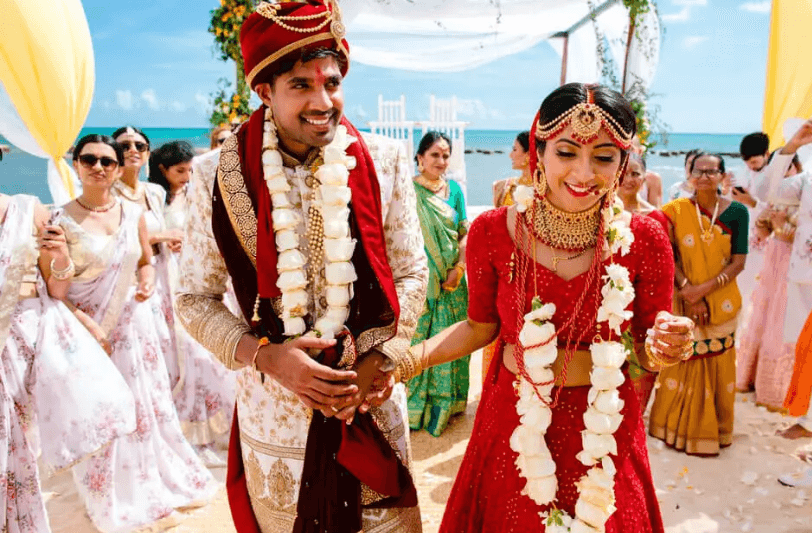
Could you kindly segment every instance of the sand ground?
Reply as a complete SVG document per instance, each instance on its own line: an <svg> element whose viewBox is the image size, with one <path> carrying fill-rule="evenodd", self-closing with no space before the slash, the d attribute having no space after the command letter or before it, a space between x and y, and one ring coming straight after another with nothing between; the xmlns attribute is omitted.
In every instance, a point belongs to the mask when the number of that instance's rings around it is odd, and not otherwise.
<svg viewBox="0 0 812 533"><path fill-rule="evenodd" d="M790 424L791 420L754 405L752 393L737 397L734 443L715 458L691 457L671 450L655 439L649 438L650 459L667 533L712 533L735 532L780 533L812 533L812 489L801 490L784 487L776 481L779 474L801 470L806 466L793 455L803 441L790 441L774 436L776 430ZM417 481L425 533L437 533L445 504L468 441L480 396L481 355L475 353L471 366L471 387L467 412L455 418L441 438L434 438L423 432L412 433L412 439ZM95 533L75 490L70 473L64 473L43 481L48 500L47 505L54 533ZM224 488L209 506L194 511L179 513L174 523L159 524L146 531L169 531L173 533L229 533L234 532ZM216 468L211 470L222 483L226 468Z"/></svg>

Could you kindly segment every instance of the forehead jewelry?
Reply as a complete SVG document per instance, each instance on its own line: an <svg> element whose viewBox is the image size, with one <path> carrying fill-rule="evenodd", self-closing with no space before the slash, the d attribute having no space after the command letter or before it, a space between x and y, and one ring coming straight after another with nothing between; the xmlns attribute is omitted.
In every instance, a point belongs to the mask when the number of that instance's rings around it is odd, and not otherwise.
<svg viewBox="0 0 812 533"><path fill-rule="evenodd" d="M633 133L627 133L612 116L595 103L592 88L588 89L587 102L582 102L574 106L551 121L543 124L539 122L536 129L536 137L541 140L548 140L556 136L568 126L571 126L573 138L581 143L586 144L593 142L597 137L601 128L605 129L615 145L624 150L630 149L632 145Z"/></svg>

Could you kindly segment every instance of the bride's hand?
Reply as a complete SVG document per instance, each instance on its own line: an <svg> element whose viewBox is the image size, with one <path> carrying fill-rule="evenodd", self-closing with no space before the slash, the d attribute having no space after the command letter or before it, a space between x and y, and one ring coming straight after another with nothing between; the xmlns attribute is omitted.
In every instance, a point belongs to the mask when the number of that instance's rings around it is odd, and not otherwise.
<svg viewBox="0 0 812 533"><path fill-rule="evenodd" d="M652 347L667 364L673 364L690 358L693 354L693 344L694 340L693 331L695 324L689 317L675 316L662 310L656 317L654 326L647 331Z"/></svg>

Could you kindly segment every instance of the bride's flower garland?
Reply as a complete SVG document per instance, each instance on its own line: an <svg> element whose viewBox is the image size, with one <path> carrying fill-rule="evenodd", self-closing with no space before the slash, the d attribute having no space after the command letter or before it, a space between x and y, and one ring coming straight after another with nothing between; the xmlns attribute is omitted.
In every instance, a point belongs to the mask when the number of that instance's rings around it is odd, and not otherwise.
<svg viewBox="0 0 812 533"><path fill-rule="evenodd" d="M320 182L311 209L316 212L310 216L309 229L322 242L325 259L326 297L328 306L326 312L315 321L314 333L324 338L332 338L343 329L349 314L349 303L352 297L352 283L358 278L351 260L356 243L351 237L349 223L349 206L351 191L348 185L349 171L355 167L355 158L346 154L347 148L358 139L349 135L345 126L339 124L333 141L322 149L323 162L313 175ZM278 151L278 140L271 110L266 108L264 127L262 159L264 178L271 197L273 209L272 218L278 255L277 264L278 277L277 285L281 291L282 317L286 336L304 335L307 329L304 318L308 312L309 294L307 290L308 280L305 270L307 260L300 249L300 238L296 229L303 219L288 199L287 193L292 190L285 174L281 155ZM311 269L317 269L321 266L315 263L322 258L317 254L311 254Z"/></svg>
<svg viewBox="0 0 812 533"><path fill-rule="evenodd" d="M614 478L617 470L609 454L617 455L617 446L614 435L621 423L624 403L617 388L626 380L621 368L628 355L624 343L608 340L592 343L590 348L593 364L587 410L583 416L586 428L582 433L583 450L577 454L578 461L591 469L576 484L579 493L574 518L557 508L541 515L548 533L592 533L604 531L606 521L615 512ZM526 314L518 339L523 349L524 365L527 376L519 376L517 411L521 420L510 440L511 448L518 453L516 464L520 474L528 480L523 492L541 507L555 502L558 487L555 463L545 441L545 434L552 420L552 391L555 378L552 367L558 353L556 329L551 320L555 312L555 304L544 304L535 296L530 314ZM607 266L597 321L607 323L620 339L622 323L632 317L632 312L625 309L634 300L634 290L626 267L612 263ZM629 225L630 217L616 201L606 212L606 243L611 256L627 254L634 239ZM518 210L523 213L533 202L533 189L524 186L525 191L517 188L515 195Z"/></svg>

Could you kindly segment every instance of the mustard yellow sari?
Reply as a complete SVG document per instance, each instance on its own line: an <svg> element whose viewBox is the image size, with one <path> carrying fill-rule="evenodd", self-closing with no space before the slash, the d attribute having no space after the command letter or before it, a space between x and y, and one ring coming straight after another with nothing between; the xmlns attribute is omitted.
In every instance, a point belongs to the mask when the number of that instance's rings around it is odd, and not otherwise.
<svg viewBox="0 0 812 533"><path fill-rule="evenodd" d="M694 356L690 359L661 371L650 416L650 434L672 446L689 454L714 455L719 453L720 447L731 445L733 428L735 392L735 349L734 345L737 316L741 307L741 295L734 279L728 284L705 296L709 311L709 326L695 326ZM747 227L746 209L734 202L713 225L709 235L704 235L703 229L711 226L711 215L701 209L702 228L697 216L696 205L692 199L678 199L664 206L662 210L669 219L673 240L678 252L678 265L693 286L714 278L727 266L733 253L741 253L736 244L741 241L738 231ZM684 315L682 302L675 294L674 315Z"/></svg>

